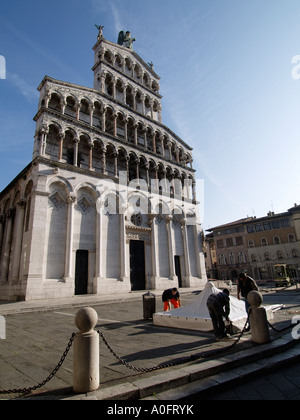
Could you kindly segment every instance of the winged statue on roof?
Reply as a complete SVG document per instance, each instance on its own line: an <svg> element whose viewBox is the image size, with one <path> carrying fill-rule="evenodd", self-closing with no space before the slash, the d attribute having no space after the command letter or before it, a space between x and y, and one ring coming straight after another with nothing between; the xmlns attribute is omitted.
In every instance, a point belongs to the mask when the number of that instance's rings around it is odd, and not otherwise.
<svg viewBox="0 0 300 420"><path fill-rule="evenodd" d="M132 49L133 44L136 40L135 38L131 37L131 35L130 31L126 31L126 32L123 30L119 32L118 39L118 44L127 48Z"/></svg>
<svg viewBox="0 0 300 420"><path fill-rule="evenodd" d="M95 25L95 26L98 30L99 31L97 39L99 40L100 39L103 37L103 32L104 26L100 26L96 24Z"/></svg>

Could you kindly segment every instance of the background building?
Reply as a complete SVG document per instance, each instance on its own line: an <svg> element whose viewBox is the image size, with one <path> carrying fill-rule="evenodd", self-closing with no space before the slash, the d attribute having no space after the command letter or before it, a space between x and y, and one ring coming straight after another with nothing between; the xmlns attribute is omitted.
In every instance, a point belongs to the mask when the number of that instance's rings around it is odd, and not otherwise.
<svg viewBox="0 0 300 420"><path fill-rule="evenodd" d="M203 234L198 215L195 191L195 172L192 167L192 148L162 123L159 77L154 71L153 66L145 63L128 44L119 45L105 40L100 30L98 40L95 45L94 88L88 88L45 77L38 88L40 95L38 111L35 117L36 129L32 161L0 195L0 244L1 250L0 273L0 299L38 299L66 297L82 294L124 293L129 291L150 289L161 290L168 287L201 287L206 280L202 241Z"/></svg>
<svg viewBox="0 0 300 420"><path fill-rule="evenodd" d="M294 278L300 278L300 206L296 204L285 213L276 214L270 211L266 217L256 218L252 217L243 219L207 230L212 233L215 244L217 261L217 278L235 280L239 272L247 272L251 276L258 280L274 279L274 267L278 264L286 264L289 268Z"/></svg>

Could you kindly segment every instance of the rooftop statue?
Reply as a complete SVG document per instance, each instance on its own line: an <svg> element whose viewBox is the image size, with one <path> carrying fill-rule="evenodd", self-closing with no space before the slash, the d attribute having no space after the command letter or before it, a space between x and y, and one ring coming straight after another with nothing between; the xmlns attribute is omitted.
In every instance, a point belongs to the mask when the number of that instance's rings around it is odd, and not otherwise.
<svg viewBox="0 0 300 420"><path fill-rule="evenodd" d="M132 49L133 43L134 41L135 43L136 39L131 37L131 35L130 31L127 31L125 34L125 31L121 31L119 34L118 39L118 44L127 48Z"/></svg>
<svg viewBox="0 0 300 420"><path fill-rule="evenodd" d="M97 39L99 40L99 39L103 38L103 32L104 26L99 26L95 24L95 26L98 30L99 31Z"/></svg>

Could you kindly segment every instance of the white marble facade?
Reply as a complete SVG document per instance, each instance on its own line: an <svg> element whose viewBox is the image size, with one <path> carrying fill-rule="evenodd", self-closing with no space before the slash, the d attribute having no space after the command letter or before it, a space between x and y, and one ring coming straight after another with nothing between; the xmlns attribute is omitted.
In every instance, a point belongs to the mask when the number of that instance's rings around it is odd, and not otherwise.
<svg viewBox="0 0 300 420"><path fill-rule="evenodd" d="M38 111L35 117L36 129L32 161L0 195L0 300L26 300L60 298L83 294L127 293L133 290L162 290L169 287L201 287L207 282L202 247L202 231L197 209L195 191L195 172L192 167L192 149L161 122L161 97L159 93L159 77L134 51L100 38L95 45L94 89L83 87L45 77L39 87L40 97Z"/></svg>

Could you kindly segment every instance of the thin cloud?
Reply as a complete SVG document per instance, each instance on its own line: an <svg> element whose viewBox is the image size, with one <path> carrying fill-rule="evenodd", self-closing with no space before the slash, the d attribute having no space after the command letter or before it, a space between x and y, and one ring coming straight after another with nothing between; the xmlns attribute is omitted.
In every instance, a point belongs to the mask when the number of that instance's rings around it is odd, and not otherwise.
<svg viewBox="0 0 300 420"><path fill-rule="evenodd" d="M36 89L30 85L23 79L18 75L12 73L8 73L7 78L8 81L19 90L22 95L29 101L31 101L35 100L39 98L39 95Z"/></svg>

